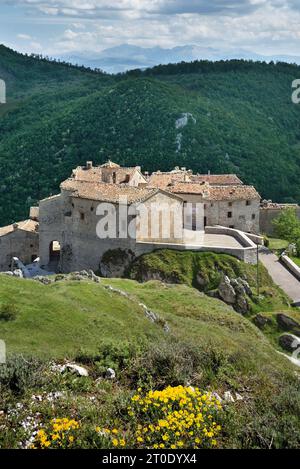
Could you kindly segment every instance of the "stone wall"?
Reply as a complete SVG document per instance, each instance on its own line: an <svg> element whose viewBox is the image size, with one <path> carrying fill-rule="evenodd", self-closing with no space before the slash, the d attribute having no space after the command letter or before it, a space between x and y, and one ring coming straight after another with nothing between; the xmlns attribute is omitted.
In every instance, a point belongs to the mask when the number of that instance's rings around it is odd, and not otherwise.
<svg viewBox="0 0 300 469"><path fill-rule="evenodd" d="M17 229L5 235L0 237L0 271L7 271L11 269L12 258L17 257L25 264L30 264L39 254L39 234L36 232L27 231L19 229Z"/></svg>
<svg viewBox="0 0 300 469"><path fill-rule="evenodd" d="M284 208L282 207L275 208L261 207L260 210L260 232L267 235L268 236L275 236L275 232L274 227L272 223L281 213ZM297 214L299 219L300 219L300 207L296 208L295 209Z"/></svg>
<svg viewBox="0 0 300 469"><path fill-rule="evenodd" d="M204 217L206 217L206 226L220 225L226 227L232 228L246 232L260 233L260 228L259 220L260 216L260 199L249 201L251 205L247 205L247 200L238 200L230 202L226 201L205 201L201 195L192 195L185 194L183 198L185 202L192 203L200 203L204 205Z"/></svg>

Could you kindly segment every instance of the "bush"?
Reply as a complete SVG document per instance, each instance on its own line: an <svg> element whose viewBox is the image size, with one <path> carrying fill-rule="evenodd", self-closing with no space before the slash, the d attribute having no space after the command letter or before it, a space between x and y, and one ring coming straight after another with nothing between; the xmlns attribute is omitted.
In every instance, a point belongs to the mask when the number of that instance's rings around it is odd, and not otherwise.
<svg viewBox="0 0 300 469"><path fill-rule="evenodd" d="M40 363L34 360L26 360L21 356L14 356L9 358L6 364L0 365L0 390L6 387L15 394L23 394L29 388L33 387L40 381L41 377L41 372L40 374L41 367Z"/></svg>
<svg viewBox="0 0 300 469"><path fill-rule="evenodd" d="M143 395L141 388L132 398L128 411L129 421L124 431L115 429L111 430L97 428L99 433L106 433L114 447L127 447L140 449L147 448L161 449L200 448L210 448L218 446L217 439L222 428L217 422L222 409L221 402L209 393L203 393L197 388L179 386L175 387L169 386L161 391L150 391Z"/></svg>
<svg viewBox="0 0 300 469"><path fill-rule="evenodd" d="M16 305L12 303L8 303L10 304L5 304L1 306L0 311L0 321L12 321L16 319L18 312Z"/></svg>

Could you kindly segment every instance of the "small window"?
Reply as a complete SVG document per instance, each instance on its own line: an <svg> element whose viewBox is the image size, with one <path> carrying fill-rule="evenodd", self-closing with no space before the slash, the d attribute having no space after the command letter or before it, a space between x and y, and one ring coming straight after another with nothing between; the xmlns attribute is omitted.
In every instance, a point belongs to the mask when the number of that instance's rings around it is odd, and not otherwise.
<svg viewBox="0 0 300 469"><path fill-rule="evenodd" d="M251 201L249 200L246 201L246 206L251 206Z"/></svg>
<svg viewBox="0 0 300 469"><path fill-rule="evenodd" d="M214 203L211 203L211 207L215 206L214 205Z"/></svg>
<svg viewBox="0 0 300 469"><path fill-rule="evenodd" d="M228 212L228 218L232 218L232 212Z"/></svg>
<svg viewBox="0 0 300 469"><path fill-rule="evenodd" d="M92 213L94 211L94 207L92 207L90 209Z"/></svg>
<svg viewBox="0 0 300 469"><path fill-rule="evenodd" d="M82 212L80 212L80 220L82 220L82 222L85 218L85 214Z"/></svg>
<svg viewBox="0 0 300 469"><path fill-rule="evenodd" d="M252 220L255 220L256 218L256 214L252 214Z"/></svg>
<svg viewBox="0 0 300 469"><path fill-rule="evenodd" d="M229 207L232 207L233 203L231 202L228 203Z"/></svg>
<svg viewBox="0 0 300 469"><path fill-rule="evenodd" d="M234 229L235 228L234 225L230 225L229 227L230 229Z"/></svg>

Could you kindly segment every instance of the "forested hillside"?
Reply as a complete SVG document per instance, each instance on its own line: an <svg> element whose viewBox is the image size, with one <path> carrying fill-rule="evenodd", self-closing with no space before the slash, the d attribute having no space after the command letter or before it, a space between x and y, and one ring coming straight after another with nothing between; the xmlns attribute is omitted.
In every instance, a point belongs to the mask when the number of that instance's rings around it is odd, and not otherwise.
<svg viewBox="0 0 300 469"><path fill-rule="evenodd" d="M34 57L23 56L0 46L0 77L7 81L8 103L0 106L0 225L26 217L30 205L42 198L58 192L60 182L69 175L73 167L88 160L101 163L110 158L121 164L138 164L148 171L159 169L168 170L176 165L189 167L195 171L234 172L247 182L255 184L263 197L271 198L277 201L300 201L300 107L291 102L292 81L300 76L300 67L295 65L254 63L242 61L218 62L201 62L156 67L144 72L137 71L115 76ZM178 120L187 113L186 122Z"/></svg>

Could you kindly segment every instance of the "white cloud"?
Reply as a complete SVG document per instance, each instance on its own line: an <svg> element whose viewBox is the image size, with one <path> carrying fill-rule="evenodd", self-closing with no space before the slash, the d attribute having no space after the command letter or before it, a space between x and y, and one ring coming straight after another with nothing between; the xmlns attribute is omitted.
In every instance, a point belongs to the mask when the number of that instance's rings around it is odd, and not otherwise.
<svg viewBox="0 0 300 469"><path fill-rule="evenodd" d="M32 39L30 35L26 34L18 34L17 37L18 39L25 40L30 40Z"/></svg>
<svg viewBox="0 0 300 469"><path fill-rule="evenodd" d="M128 43L147 47L158 45L165 47L172 47L176 45L197 44L207 47L226 48L243 48L263 54L300 54L299 24L300 20L300 0L294 0L6 0L6 4L24 5L33 15L59 22L65 21L65 30L52 40L45 53L54 54L72 51L99 51L105 48L123 43Z"/></svg>

